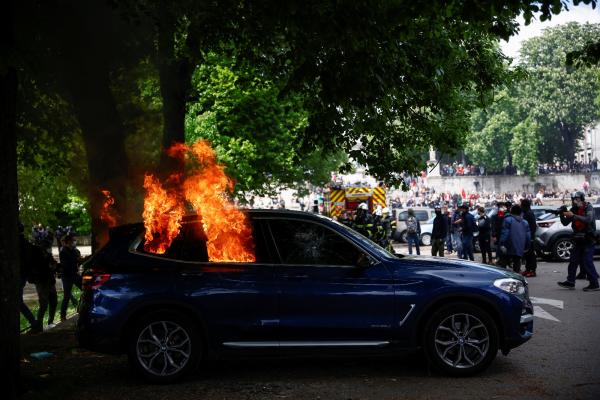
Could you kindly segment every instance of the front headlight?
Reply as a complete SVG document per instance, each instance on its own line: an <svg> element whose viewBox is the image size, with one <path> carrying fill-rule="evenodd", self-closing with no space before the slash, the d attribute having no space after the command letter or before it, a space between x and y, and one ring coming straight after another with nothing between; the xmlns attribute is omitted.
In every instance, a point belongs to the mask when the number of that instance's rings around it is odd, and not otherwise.
<svg viewBox="0 0 600 400"><path fill-rule="evenodd" d="M517 295L525 295L525 287L522 281L516 279L510 278L504 278L502 279L495 280L493 284L498 288L506 292Z"/></svg>

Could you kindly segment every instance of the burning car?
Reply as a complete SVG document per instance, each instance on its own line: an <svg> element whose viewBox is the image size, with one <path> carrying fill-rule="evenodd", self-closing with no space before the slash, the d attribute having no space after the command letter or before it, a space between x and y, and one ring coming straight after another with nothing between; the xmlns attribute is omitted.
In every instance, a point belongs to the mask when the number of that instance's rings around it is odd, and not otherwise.
<svg viewBox="0 0 600 400"><path fill-rule="evenodd" d="M313 214L280 210L249 210L242 212L248 223L244 260L224 261L216 259L209 245L215 230L206 228L206 217L183 215L177 234L160 253L148 244L156 240L142 223L119 226L111 229L109 242L85 264L84 287L80 304L77 334L81 346L95 351L128 355L134 369L151 382L171 382L194 370L202 360L227 357L299 354L304 356L360 352L395 355L421 349L433 367L450 375L470 375L481 371L490 365L499 350L506 354L532 337L533 311L525 278L509 271L466 261L393 255L354 231L330 219Z"/></svg>

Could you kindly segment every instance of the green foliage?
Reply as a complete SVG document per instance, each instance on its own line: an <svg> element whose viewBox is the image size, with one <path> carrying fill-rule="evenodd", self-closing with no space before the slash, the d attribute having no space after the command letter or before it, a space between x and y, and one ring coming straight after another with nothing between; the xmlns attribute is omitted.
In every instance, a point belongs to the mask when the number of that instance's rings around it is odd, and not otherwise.
<svg viewBox="0 0 600 400"><path fill-rule="evenodd" d="M308 114L303 107L304 98L294 93L282 94L276 83L266 78L255 68L244 62L240 62L234 57L210 53L205 56L205 63L194 72L192 82L197 100L188 104L186 120L186 140L191 143L201 138L209 140L215 149L220 161L226 165L228 174L235 179L237 191L269 192L278 186L292 186L296 183L306 181L316 184L323 184L330 179L330 172L337 170L340 164L339 157L331 157L335 152L323 152L319 149L302 155L298 153L302 133L308 125Z"/></svg>
<svg viewBox="0 0 600 400"><path fill-rule="evenodd" d="M565 66L567 53L583 48L590 42L600 40L600 24L586 24L570 23L545 30L542 36L533 38L525 42L521 50L522 64L529 73L529 78L520 85L518 95L521 108L526 111L528 116L539 125L540 156L543 162L551 162L555 159L564 160L573 160L576 149L576 141L581 138L585 127L598 119L599 115L594 101L600 90L600 85L597 78L600 68L596 66L571 70Z"/></svg>
<svg viewBox="0 0 600 400"><path fill-rule="evenodd" d="M510 150L512 154L514 164L518 170L531 177L537 176L538 170L538 143L539 137L537 124L529 118L528 118L516 125L512 130L513 137L510 142Z"/></svg>

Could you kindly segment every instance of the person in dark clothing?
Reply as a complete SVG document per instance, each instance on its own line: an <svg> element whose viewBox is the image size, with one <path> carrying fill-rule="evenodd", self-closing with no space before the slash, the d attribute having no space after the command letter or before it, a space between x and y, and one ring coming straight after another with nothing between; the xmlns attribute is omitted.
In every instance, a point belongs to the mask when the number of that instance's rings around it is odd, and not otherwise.
<svg viewBox="0 0 600 400"><path fill-rule="evenodd" d="M447 235L448 222L447 217L442 211L440 207L435 207L435 213L436 215L433 221L432 234L432 256L437 256L444 257L444 247Z"/></svg>
<svg viewBox="0 0 600 400"><path fill-rule="evenodd" d="M43 248L34 245L30 250L31 252L30 258L32 268L29 281L35 285L38 296L39 306L37 318L40 330L45 316L46 310L48 310L48 326L53 324L57 306L57 293L55 283L56 283L55 276L56 262L50 253Z"/></svg>
<svg viewBox="0 0 600 400"><path fill-rule="evenodd" d="M477 223L479 231L478 239L481 252L482 256L482 262L492 264L493 262L492 258L491 243L491 223L489 217L487 216L483 207L478 207L478 216Z"/></svg>
<svg viewBox="0 0 600 400"><path fill-rule="evenodd" d="M461 232L462 229L461 224L461 209L457 208L454 212L451 218L451 227L452 225L451 234L453 246L457 254L458 258L462 258L463 253L462 249Z"/></svg>
<svg viewBox="0 0 600 400"><path fill-rule="evenodd" d="M583 192L575 192L572 196L572 207L569 211L561 212L560 217L561 223L565 226L572 224L574 246L571 252L568 268L568 273L567 280L562 282L558 282L559 286L570 289L575 289L576 270L578 265L582 265L586 273L589 285L582 290L587 291L599 291L600 287L598 283L598 274L595 268L593 261L595 246L595 231L596 233L595 219L593 206L589 203L585 201L585 196Z"/></svg>
<svg viewBox="0 0 600 400"><path fill-rule="evenodd" d="M42 325L35 317L27 305L23 300L23 292L28 279L30 279L32 268L32 254L34 245L27 240L24 235L24 228L23 224L19 222L19 251L20 273L20 311L29 323L31 328L31 333L42 332Z"/></svg>
<svg viewBox="0 0 600 400"><path fill-rule="evenodd" d="M462 259L468 259L474 262L473 245L473 239L474 233L477 227L476 223L473 216L469 212L469 206L465 203L460 207L461 213L460 218L454 224L460 224L461 228Z"/></svg>
<svg viewBox="0 0 600 400"><path fill-rule="evenodd" d="M495 247L496 255L496 265L500 267L506 268L508 265L508 259L506 255L502 253L501 249L500 240L504 219L507 215L507 211L510 206L509 202L504 203L498 203L498 209L496 213L491 218L491 227L492 243Z"/></svg>
<svg viewBox="0 0 600 400"><path fill-rule="evenodd" d="M500 238L501 251L506 254L511 263L514 272L519 273L521 268L521 263L524 253L530 245L531 237L528 223L521 216L522 211L520 205L513 205L508 216L504 218L502 232Z"/></svg>
<svg viewBox="0 0 600 400"><path fill-rule="evenodd" d="M533 240L535 237L535 233L537 229L537 225L535 216L531 208L531 201L528 199L521 199L521 206L523 213L523 219L526 220L529 226L531 239ZM523 272L523 276L528 277L536 277L537 262L535 250L532 244L527 250L524 255L525 265L525 271Z"/></svg>
<svg viewBox="0 0 600 400"><path fill-rule="evenodd" d="M446 228L446 251L450 253L454 252L453 251L452 236L452 220L451 222L452 217L446 205L445 204L442 208L442 214L446 217L445 220L447 225Z"/></svg>
<svg viewBox="0 0 600 400"><path fill-rule="evenodd" d="M77 302L72 295L73 284L81 290L81 278L78 272L81 255L76 246L73 235L67 235L63 240L63 246L60 251L59 256L62 269L63 298L60 311L60 315L61 321L66 320L66 315L68 307L69 301L72 301L75 306Z"/></svg>

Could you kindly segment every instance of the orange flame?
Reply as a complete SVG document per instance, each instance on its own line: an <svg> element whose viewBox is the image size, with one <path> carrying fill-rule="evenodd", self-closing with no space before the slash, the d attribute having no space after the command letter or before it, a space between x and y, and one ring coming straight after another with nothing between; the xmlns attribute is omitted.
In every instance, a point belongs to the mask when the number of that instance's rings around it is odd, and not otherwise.
<svg viewBox="0 0 600 400"><path fill-rule="evenodd" d="M107 190L100 190L104 197L102 208L100 214L100 219L110 228L116 226L117 222L117 216L115 211L112 207L115 203L115 201L111 194L111 192Z"/></svg>
<svg viewBox="0 0 600 400"><path fill-rule="evenodd" d="M144 202L143 220L145 228L145 243L144 247L146 251L162 254L166 251L179 232L181 225L181 220L185 212L184 206L178 194L164 189L159 180L152 175L146 174L144 181L144 187L146 191Z"/></svg>
<svg viewBox="0 0 600 400"><path fill-rule="evenodd" d="M207 237L207 250L210 261L223 262L254 262L255 258L251 227L245 214L236 209L225 193L233 190L233 182L226 176L223 166L218 164L213 150L207 141L201 140L191 146L177 144L166 150L170 156L191 162L195 161L199 166L192 169L181 185L177 184L182 180L179 174L171 175L168 183L177 185L177 189L170 192L164 189L159 181L151 175L146 175L144 186L147 191L144 204L144 222L146 229L146 251L164 253L180 230L182 217L185 209L183 204L186 199L202 217L203 227Z"/></svg>

